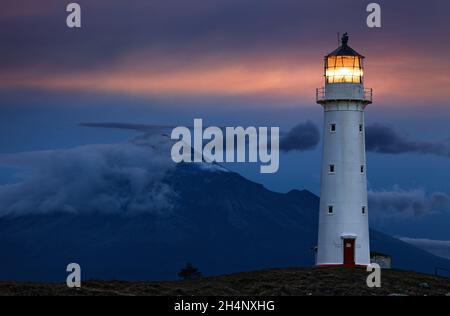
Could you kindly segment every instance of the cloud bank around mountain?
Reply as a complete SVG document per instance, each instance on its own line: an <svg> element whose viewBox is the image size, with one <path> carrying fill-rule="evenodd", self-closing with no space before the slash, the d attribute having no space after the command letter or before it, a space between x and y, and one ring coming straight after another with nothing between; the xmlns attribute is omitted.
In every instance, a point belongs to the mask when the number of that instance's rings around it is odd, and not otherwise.
<svg viewBox="0 0 450 316"><path fill-rule="evenodd" d="M12 154L0 155L0 165L7 165L19 168L20 182L0 186L0 217L11 214L18 215L33 212L41 213L62 212L80 213L85 211L112 212L127 214L142 212L166 213L172 209L177 199L177 195L168 184L163 181L165 173L176 166L169 157L172 143L167 134L171 131L169 126L139 125L115 123L88 123L82 125L90 127L132 129L142 133L130 142L107 145L96 145L82 146L70 149ZM369 190L369 207L372 218L409 217L418 217L433 213L450 212L450 196L442 192L433 192L429 194L423 189L405 190L396 186L388 190ZM305 122L298 125L280 136L280 148L283 152L312 150L321 141L318 127L313 122ZM372 151L397 152L402 151L391 148L383 139L390 135L394 143L403 143L403 149L419 149L418 145L413 146L390 132L384 128L373 126L368 128L369 147ZM211 165L206 169L211 170L219 167ZM375 138L378 145L374 145Z"/></svg>
<svg viewBox="0 0 450 316"><path fill-rule="evenodd" d="M376 191L372 190L368 191L369 207L371 214L375 218L381 217L385 218L402 216L405 217L418 217L434 213L450 212L450 197L448 194L440 192L434 192L427 195L426 191L422 189L405 190L396 186L391 190L380 190Z"/></svg>
<svg viewBox="0 0 450 316"><path fill-rule="evenodd" d="M397 237L401 240L405 242L427 251L435 255L449 259L450 259L450 240L436 240L421 238Z"/></svg>
<svg viewBox="0 0 450 316"><path fill-rule="evenodd" d="M170 157L170 142L161 137L148 137L133 142L108 145L95 145L83 146L70 149L24 153L0 156L0 164L18 167L21 171L20 176L22 180L17 183L0 186L0 216L11 215L23 215L31 212L36 213L68 212L72 213L93 212L105 212L127 214L139 212L151 212L157 215L168 212L173 208L173 204L176 200L176 194L169 185L161 181L167 171L175 166Z"/></svg>

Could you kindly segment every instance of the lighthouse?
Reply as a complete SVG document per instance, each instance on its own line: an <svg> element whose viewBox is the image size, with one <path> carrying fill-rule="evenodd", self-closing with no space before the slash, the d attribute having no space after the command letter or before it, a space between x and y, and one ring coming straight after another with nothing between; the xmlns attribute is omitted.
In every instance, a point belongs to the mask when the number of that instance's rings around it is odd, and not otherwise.
<svg viewBox="0 0 450 316"><path fill-rule="evenodd" d="M341 39L341 46L325 57L325 87L317 89L316 93L317 103L323 107L324 115L323 149L321 173L321 189L318 242L316 265L321 266L336 265L353 266L360 265L364 266L370 264L370 253L366 170L364 112L367 105L372 104L372 89L364 89L364 72L363 63L364 57L351 48L348 44L349 37L346 32Z"/></svg>

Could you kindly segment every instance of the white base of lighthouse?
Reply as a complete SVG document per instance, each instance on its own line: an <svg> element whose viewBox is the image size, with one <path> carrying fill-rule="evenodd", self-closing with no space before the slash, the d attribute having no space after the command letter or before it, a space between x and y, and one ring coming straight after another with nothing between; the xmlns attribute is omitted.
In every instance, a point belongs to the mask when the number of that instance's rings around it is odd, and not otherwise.
<svg viewBox="0 0 450 316"><path fill-rule="evenodd" d="M325 110L324 121L322 169L318 244L316 264L320 266L337 265L353 266L358 265L366 266L370 264L369 230L368 215L366 169L364 123L364 110L367 103L363 100L331 100L327 98L321 102Z"/></svg>

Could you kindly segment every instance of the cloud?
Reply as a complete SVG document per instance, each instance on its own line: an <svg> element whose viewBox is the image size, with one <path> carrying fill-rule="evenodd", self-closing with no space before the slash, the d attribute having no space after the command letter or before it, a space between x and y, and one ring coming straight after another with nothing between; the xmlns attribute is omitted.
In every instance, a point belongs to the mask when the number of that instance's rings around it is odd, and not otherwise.
<svg viewBox="0 0 450 316"><path fill-rule="evenodd" d="M411 153L430 154L441 156L450 157L450 142L429 142L412 140L402 136L397 133L390 127L379 124L374 124L366 128L366 149L371 152L393 154Z"/></svg>
<svg viewBox="0 0 450 316"><path fill-rule="evenodd" d="M374 191L372 190L368 192L369 206L372 215L376 218L384 217L385 218L402 216L405 217L418 217L433 213L444 212L450 212L450 197L448 194L440 192L435 192L429 195L422 189L408 190L404 190L394 186L394 189L390 191Z"/></svg>
<svg viewBox="0 0 450 316"><path fill-rule="evenodd" d="M165 137L147 137L145 143L142 139L128 143L108 145L93 145L78 147L72 149L24 153L0 156L0 164L16 166L22 170L20 175L23 179L19 183L0 186L0 216L26 214L31 212L42 213L65 212L77 213L88 212L105 212L118 213L126 215L142 212L150 212L156 215L162 215L170 212L176 202L177 196L170 186L162 181L166 173L175 166L170 157L170 144Z"/></svg>
<svg viewBox="0 0 450 316"><path fill-rule="evenodd" d="M377 99L385 98L392 102L392 96L406 100L448 100L449 75L444 71L449 65L447 59L449 44L441 39L445 37L449 25L445 15L450 4L428 5L415 0L407 11L401 10L401 4L389 3L390 11L396 14L385 17L393 28L372 37L359 30L361 19L354 13L367 14L360 0L349 0L345 6L325 0L307 1L234 0L196 1L187 7L183 0L157 1L138 0L125 4L120 0L81 0L83 28L74 32L65 27L65 4L57 0L3 0L0 15L0 36L3 48L0 52L0 65L5 75L0 74L0 85L4 88L35 89L47 91L92 92L129 94L159 97L179 95L206 98L210 96L231 97L249 96L254 100L276 99L279 105L299 105L300 96L311 105L314 88L322 83L320 72L323 67L321 57L333 49L335 30L354 29L351 40L368 54L367 72L371 75L371 84L377 93ZM423 52L415 49L419 37L425 47L437 48ZM405 18L423 21L415 25L401 23ZM382 47L390 47L388 54Z"/></svg>
<svg viewBox="0 0 450 316"><path fill-rule="evenodd" d="M150 125L143 124L121 123L112 122L98 123L80 123L79 125L83 127L99 128L118 129L135 130L133 131L143 132L147 134L158 134L165 135L170 134L170 130L174 128L174 126Z"/></svg>
<svg viewBox="0 0 450 316"><path fill-rule="evenodd" d="M51 14L60 11L60 6L57 1L53 0L42 0L38 3L33 0L20 0L20 6L17 0L2 0L0 16L0 20L3 19L16 19L23 18L38 17Z"/></svg>
<svg viewBox="0 0 450 316"><path fill-rule="evenodd" d="M306 121L308 122L298 124L289 131L280 135L280 151L288 152L293 151L305 151L314 149L320 141L320 135L319 128L312 121ZM141 124L121 123L81 123L80 126L98 128L127 129L146 133L148 135L153 134L170 135L171 131L176 126L165 126ZM226 135L224 127L220 127L224 135ZM192 129L192 125L187 127ZM223 146L226 150L227 146ZM226 140L224 136L224 143Z"/></svg>
<svg viewBox="0 0 450 316"><path fill-rule="evenodd" d="M19 88L69 92L73 91L86 92L114 93L149 97L176 98L185 97L197 99L220 97L228 98L247 97L267 103L274 100L279 100L289 104L300 96L312 99L312 92L320 82L320 76L315 76L316 80L310 80L321 66L314 68L310 65L293 65L289 62L281 64L272 57L261 59L256 56L250 60L244 59L223 60L219 63L211 63L206 61L198 62L190 60L167 62L166 68L160 70L160 64L165 64L166 56L154 56L153 54L148 57L140 56L130 61L119 60L113 66L102 69L75 70L64 73L48 73L49 68L36 70L39 75L34 72L30 74L28 69L20 71L11 72L9 76L0 73L0 84L4 88L15 89Z"/></svg>
<svg viewBox="0 0 450 316"><path fill-rule="evenodd" d="M161 126L153 125L138 124L124 123L107 122L105 123L80 123L79 125L83 127L102 128L120 129L124 129L140 131L145 131L162 128Z"/></svg>
<svg viewBox="0 0 450 316"><path fill-rule="evenodd" d="M82 146L69 149L32 152L0 155L0 165L14 166L20 170L20 182L0 186L0 216L18 216L33 213L44 214L66 212L77 214L87 212L104 212L128 215L144 212L149 212L158 216L169 215L177 201L177 195L170 185L163 180L167 173L177 165L170 158L170 152L173 142L164 134L170 127L164 126L121 123L82 123L84 127L131 129L143 133L130 142L115 144ZM311 121L296 126L282 138L283 150L287 151L313 149L319 140L317 127ZM227 170L216 165L202 164L201 168L212 171L219 169L225 171Z"/></svg>
<svg viewBox="0 0 450 316"><path fill-rule="evenodd" d="M396 237L405 242L413 245L427 251L431 253L445 258L450 259L450 240L440 240L424 239L418 238L400 237Z"/></svg>
<svg viewBox="0 0 450 316"><path fill-rule="evenodd" d="M319 128L313 123L310 121L305 122L297 125L290 130L286 135L281 136L280 143L280 150L285 152L296 151L305 151L314 149L320 141L320 135Z"/></svg>

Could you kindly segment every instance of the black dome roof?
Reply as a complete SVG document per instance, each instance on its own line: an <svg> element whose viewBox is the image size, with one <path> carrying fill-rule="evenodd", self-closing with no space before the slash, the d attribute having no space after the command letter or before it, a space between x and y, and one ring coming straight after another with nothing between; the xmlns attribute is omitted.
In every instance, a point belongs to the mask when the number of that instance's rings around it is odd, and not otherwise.
<svg viewBox="0 0 450 316"><path fill-rule="evenodd" d="M361 58L364 58L364 56L360 54L353 49L349 46L348 45L348 40L349 38L347 33L344 33L341 40L342 41L342 45L338 48L326 56L326 57L337 56L357 56Z"/></svg>

